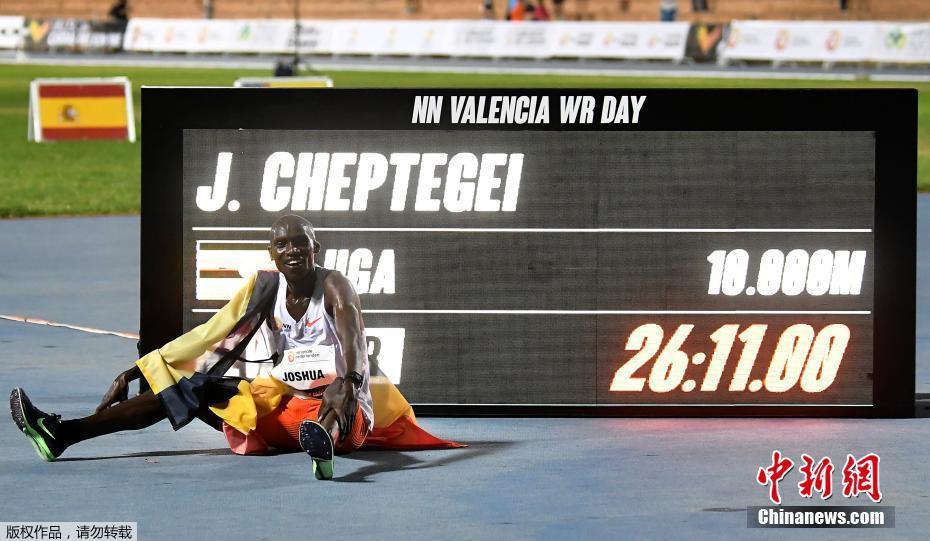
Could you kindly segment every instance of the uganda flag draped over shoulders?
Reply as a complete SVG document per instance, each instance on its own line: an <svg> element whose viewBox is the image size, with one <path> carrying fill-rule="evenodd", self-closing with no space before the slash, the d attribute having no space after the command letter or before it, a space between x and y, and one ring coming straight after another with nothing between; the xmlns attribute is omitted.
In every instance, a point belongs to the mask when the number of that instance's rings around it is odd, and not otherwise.
<svg viewBox="0 0 930 541"><path fill-rule="evenodd" d="M137 365L153 391L158 396L174 429L183 427L206 408L232 430L225 430L233 447L247 447L247 439L256 428L258 418L274 409L286 393L285 386L267 378L259 377L252 381L223 376L262 325L277 291L277 273L261 271L251 277L229 302L208 321L138 360ZM411 406L396 387L385 377L372 377L370 384L374 413L374 427L363 446L403 450L454 448L464 445L436 437L420 427Z"/></svg>

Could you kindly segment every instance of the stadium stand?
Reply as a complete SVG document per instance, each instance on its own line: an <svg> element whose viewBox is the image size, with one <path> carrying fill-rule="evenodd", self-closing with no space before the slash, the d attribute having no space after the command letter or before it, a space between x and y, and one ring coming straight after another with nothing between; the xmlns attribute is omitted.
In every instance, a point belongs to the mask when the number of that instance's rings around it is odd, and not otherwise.
<svg viewBox="0 0 930 541"><path fill-rule="evenodd" d="M710 0L708 12L692 13L690 0L680 0L678 19L690 21L719 21L736 19L809 20L930 20L930 0L850 0L848 10L840 10L838 0ZM303 0L300 4L301 17L315 19L476 19L481 17L481 2L477 0L422 0L417 11L409 13L406 0L316 1ZM104 19L113 0L4 0L0 5L0 14L44 17ZM628 10L622 12L619 0L565 0L565 15L567 20L657 20L659 0L630 0ZM214 18L288 18L293 16L295 0L214 0ZM200 18L203 14L203 0L130 0L130 17ZM502 17L507 0L494 0L497 17ZM551 0L545 2L551 11Z"/></svg>

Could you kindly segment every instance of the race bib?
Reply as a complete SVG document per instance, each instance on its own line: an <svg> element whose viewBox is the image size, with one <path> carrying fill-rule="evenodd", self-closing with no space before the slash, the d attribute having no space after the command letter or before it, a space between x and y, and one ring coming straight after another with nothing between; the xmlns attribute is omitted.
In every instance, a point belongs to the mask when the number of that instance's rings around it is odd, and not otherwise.
<svg viewBox="0 0 930 541"><path fill-rule="evenodd" d="M335 350L330 344L289 349L284 351L281 362L272 369L271 375L293 388L302 391L309 391L326 386L333 382L336 377Z"/></svg>

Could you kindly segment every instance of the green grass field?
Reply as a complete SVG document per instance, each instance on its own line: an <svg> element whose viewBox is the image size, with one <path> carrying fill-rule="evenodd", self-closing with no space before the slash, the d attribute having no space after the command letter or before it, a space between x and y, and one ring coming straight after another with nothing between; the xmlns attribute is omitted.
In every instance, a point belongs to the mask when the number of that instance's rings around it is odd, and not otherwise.
<svg viewBox="0 0 930 541"><path fill-rule="evenodd" d="M0 217L94 214L115 214L138 213L140 204L140 144L113 142L66 142L39 144L26 142L29 81L39 77L96 77L126 75L132 81L138 131L141 123L139 89L141 85L206 85L229 86L239 76L267 76L271 70L257 71L221 69L114 68L96 67L21 66L2 65L0 72ZM915 87L919 89L918 189L930 191L930 84L883 84L866 82L602 77L575 76L475 75L423 73L327 72L337 87L514 87L632 88L653 87L696 88L778 88Z"/></svg>

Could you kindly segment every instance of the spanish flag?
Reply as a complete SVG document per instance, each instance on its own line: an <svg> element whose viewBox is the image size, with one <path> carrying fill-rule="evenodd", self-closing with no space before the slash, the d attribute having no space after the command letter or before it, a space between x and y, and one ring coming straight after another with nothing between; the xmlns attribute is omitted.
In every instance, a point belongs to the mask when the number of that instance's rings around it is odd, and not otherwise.
<svg viewBox="0 0 930 541"><path fill-rule="evenodd" d="M81 80L77 79L39 80L33 81L31 101L33 105L30 129L30 138L39 141L111 139L134 141L135 137L130 88L128 80L121 78L112 80Z"/></svg>

